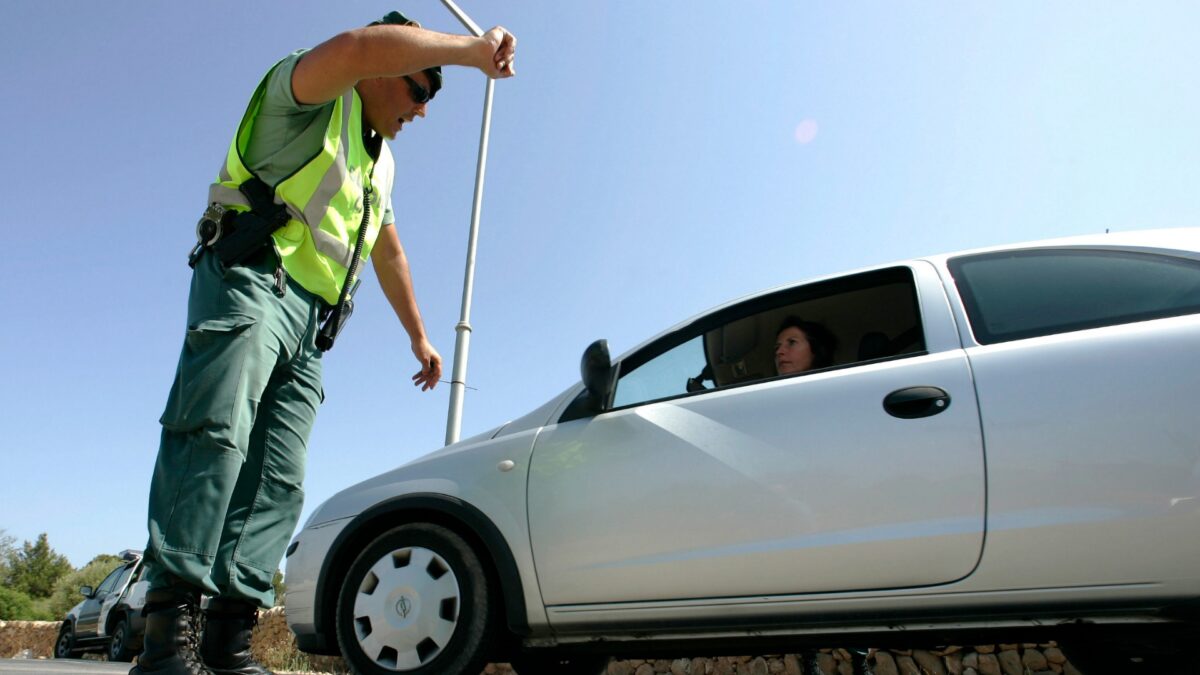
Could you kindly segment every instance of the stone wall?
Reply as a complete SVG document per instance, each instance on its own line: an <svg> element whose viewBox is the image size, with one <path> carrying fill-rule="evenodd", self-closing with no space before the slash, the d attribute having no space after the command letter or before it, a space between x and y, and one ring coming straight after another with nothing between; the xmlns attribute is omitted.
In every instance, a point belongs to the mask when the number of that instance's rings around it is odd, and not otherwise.
<svg viewBox="0 0 1200 675"><path fill-rule="evenodd" d="M844 649L824 649L798 654L680 659L647 661L633 660L611 662L608 669L608 675L853 675L861 673L877 675L1048 675L1053 674L1080 675L1053 643L1041 644L1010 644L967 647L950 647L939 650L874 650L856 654Z"/></svg>
<svg viewBox="0 0 1200 675"><path fill-rule="evenodd" d="M1054 643L1027 643L944 648L940 650L875 650L865 653L853 653L844 649L826 649L794 654L677 659L673 660L614 660L608 667L608 675L853 675L866 672L878 675L1080 675ZM277 608L263 613L251 643L256 658L278 672L343 674L349 671L338 657L317 657L299 653L281 610ZM0 657L50 658L60 625L56 622L0 622ZM506 664L489 664L484 675L510 675L515 672Z"/></svg>
<svg viewBox="0 0 1200 675"><path fill-rule="evenodd" d="M61 624L56 622L0 621L0 658L9 658L19 656L34 658L47 658L52 655L54 644Z"/></svg>

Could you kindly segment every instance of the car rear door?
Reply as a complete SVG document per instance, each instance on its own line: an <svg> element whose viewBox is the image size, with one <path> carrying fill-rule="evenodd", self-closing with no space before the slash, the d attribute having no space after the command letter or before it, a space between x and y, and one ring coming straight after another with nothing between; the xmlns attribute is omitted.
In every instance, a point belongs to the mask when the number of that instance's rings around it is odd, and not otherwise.
<svg viewBox="0 0 1200 675"><path fill-rule="evenodd" d="M546 427L535 442L529 478L529 523L538 578L546 605L776 595L944 584L969 575L980 557L984 528L984 465L978 413L971 376L940 281L931 265L916 263L911 276L924 327L925 350L907 356L641 403ZM934 414L904 419L885 411L885 398L917 387L935 387L948 394L948 403ZM688 341L643 366L670 370L674 352L691 349Z"/></svg>
<svg viewBox="0 0 1200 675"><path fill-rule="evenodd" d="M1136 584L1149 588L1153 582L1195 577L1200 556L1200 427L1196 419L1195 394L1200 385L1200 264L1194 253L1078 247L1030 249L958 257L948 262L964 304L963 335L976 380L989 459L989 555L979 574L1005 585L1051 587Z"/></svg>

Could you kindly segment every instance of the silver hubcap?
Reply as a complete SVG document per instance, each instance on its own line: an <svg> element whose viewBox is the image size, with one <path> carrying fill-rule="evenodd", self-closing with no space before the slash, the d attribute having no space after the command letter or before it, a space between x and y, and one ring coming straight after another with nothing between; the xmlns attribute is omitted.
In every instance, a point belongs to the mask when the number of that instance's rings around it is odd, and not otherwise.
<svg viewBox="0 0 1200 675"><path fill-rule="evenodd" d="M357 639L364 653L379 665L392 670L408 670L417 668L435 658L447 645L457 625L461 601L461 592L456 576L444 559L431 550L419 547L397 549L377 560L361 581L354 602L354 626Z"/></svg>

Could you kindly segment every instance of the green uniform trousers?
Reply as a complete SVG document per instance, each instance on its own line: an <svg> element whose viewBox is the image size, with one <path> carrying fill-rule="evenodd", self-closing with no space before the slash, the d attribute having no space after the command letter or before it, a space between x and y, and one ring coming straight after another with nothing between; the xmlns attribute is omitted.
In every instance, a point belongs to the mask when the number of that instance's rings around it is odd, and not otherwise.
<svg viewBox="0 0 1200 675"><path fill-rule="evenodd" d="M306 445L321 398L321 353L315 346L321 302L290 279L282 297L274 289L275 255L266 251L258 262L226 268L210 250L201 256L193 275L188 303L188 331L162 420L162 435L150 492L148 521L147 574L153 591L186 583L210 595L250 601L269 608L274 602L273 577L302 510Z"/></svg>

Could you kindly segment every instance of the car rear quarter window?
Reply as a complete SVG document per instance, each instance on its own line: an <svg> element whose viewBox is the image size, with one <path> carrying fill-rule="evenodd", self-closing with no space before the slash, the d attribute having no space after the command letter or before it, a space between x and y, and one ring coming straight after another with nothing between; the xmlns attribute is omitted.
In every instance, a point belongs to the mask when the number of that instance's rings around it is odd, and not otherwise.
<svg viewBox="0 0 1200 675"><path fill-rule="evenodd" d="M1075 249L1035 249L950 258L948 265L963 302L977 343L988 344L1200 312L1200 261L1173 256L1130 251Z"/></svg>

